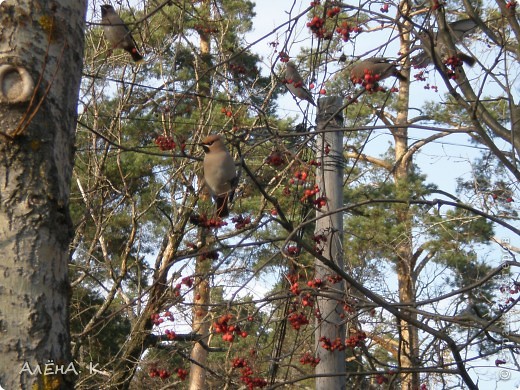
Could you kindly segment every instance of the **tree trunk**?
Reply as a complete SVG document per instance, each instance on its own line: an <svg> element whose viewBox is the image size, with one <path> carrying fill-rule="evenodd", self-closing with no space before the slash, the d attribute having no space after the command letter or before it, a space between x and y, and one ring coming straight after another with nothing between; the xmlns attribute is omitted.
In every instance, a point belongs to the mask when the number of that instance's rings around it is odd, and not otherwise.
<svg viewBox="0 0 520 390"><path fill-rule="evenodd" d="M339 268L343 269L343 217L341 213L335 213L323 218L322 213L337 210L343 206L342 131L319 133L317 146L320 153L316 159L322 163L317 175L317 183L320 190L320 196L327 197L327 205L317 212L315 235L323 235L327 238L323 250L323 255L336 264ZM334 342L338 339L343 346L345 342L345 327L342 315L344 311L343 304L343 299L345 291L343 279L327 289L322 296L318 296L316 303L321 316L316 318L315 340L317 353L321 361L316 367L316 390L345 389L346 383L346 375L336 375L346 372L345 351L337 349L333 351L322 348L320 339L324 337ZM329 130L335 127L341 127L342 123L341 113L336 114L342 103L341 98L332 97L319 99L318 131ZM315 270L315 278L326 280L331 274L331 270L320 261L316 259ZM331 151L325 152L329 145Z"/></svg>
<svg viewBox="0 0 520 390"><path fill-rule="evenodd" d="M2 335L0 339L0 387L15 389L72 388L74 375L80 369L71 362L68 314L70 290L68 278L69 244L73 233L69 210L69 191L73 161L77 105L82 65L86 0L56 0L51 2L39 0L6 0L0 3L0 129L2 140L0 144L0 181L0 327Z"/></svg>
<svg viewBox="0 0 520 390"><path fill-rule="evenodd" d="M198 257L195 267L197 277L195 281L193 314L192 327L192 332L196 333L201 336L202 342L207 342L209 336L211 323L209 310L210 298L210 287L209 280L207 276L212 261ZM198 94L199 110L203 113L211 92L210 87L211 78L208 72L211 66L210 62L211 44L210 37L207 33L199 32L200 40L200 57L196 64L197 90ZM189 381L189 390L198 390L206 388L206 384L208 352L199 341L193 345L190 356L192 363L190 368ZM198 236L202 245L206 245L209 232L206 228L199 228ZM204 0L201 5L202 13L210 16L210 1ZM203 198L208 199L207 189L204 189L204 193Z"/></svg>
<svg viewBox="0 0 520 390"><path fill-rule="evenodd" d="M396 246L396 267L398 278L399 302L408 303L415 301L415 287L412 234L412 223L410 210L408 205L401 205L396 208L396 217L398 225L402 227L401 231L401 237ZM396 191L398 199L406 199L410 197L408 186L409 174L409 169L411 162L411 156L407 154L408 150L408 128L404 126L408 123L408 114L410 86L409 81L400 82L398 99L396 125L404 125L393 130L395 145L395 160L394 179L396 186ZM399 364L402 369L409 369L415 367L417 363L418 339L417 329L404 321L398 320L399 334ZM412 390L419 388L419 373L403 373L401 377L401 389L406 390ZM400 30L401 42L401 53L407 53L410 49L410 32L411 26L409 22L404 21ZM402 74L410 80L410 63L406 56L402 68ZM408 12L408 1L401 1L401 11L405 16ZM410 312L404 312L411 317L416 319L416 315Z"/></svg>

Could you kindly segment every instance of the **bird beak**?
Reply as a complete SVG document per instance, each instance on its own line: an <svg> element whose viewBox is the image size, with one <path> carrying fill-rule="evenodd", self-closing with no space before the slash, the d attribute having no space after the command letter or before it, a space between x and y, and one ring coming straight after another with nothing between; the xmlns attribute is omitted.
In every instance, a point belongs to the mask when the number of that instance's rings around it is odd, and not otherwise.
<svg viewBox="0 0 520 390"><path fill-rule="evenodd" d="M208 153L209 151L209 150L208 146L203 143L198 143L198 145L202 147L205 153Z"/></svg>

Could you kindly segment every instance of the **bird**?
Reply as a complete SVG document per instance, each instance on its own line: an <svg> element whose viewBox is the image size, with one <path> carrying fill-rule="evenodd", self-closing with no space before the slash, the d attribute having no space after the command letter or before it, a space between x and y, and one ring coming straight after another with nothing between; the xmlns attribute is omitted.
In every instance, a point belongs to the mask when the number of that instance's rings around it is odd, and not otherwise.
<svg viewBox="0 0 520 390"><path fill-rule="evenodd" d="M306 100L314 106L316 106L314 101L310 92L305 88L303 80L297 69L296 65L292 61L288 61L286 65L285 76L285 83L290 92L298 98L302 100Z"/></svg>
<svg viewBox="0 0 520 390"><path fill-rule="evenodd" d="M433 62L432 51L443 61L447 59L450 55L446 42L448 38L439 31L435 32L424 30L416 34L420 42L419 47L423 50L419 53L411 58L411 63L417 68L422 68L427 66ZM476 22L472 19L468 18L453 22L447 24L449 34L454 44L460 43L466 35L475 30L478 26ZM468 66L473 66L476 62L475 58L462 52L457 49L455 56Z"/></svg>
<svg viewBox="0 0 520 390"><path fill-rule="evenodd" d="M479 25L471 18L466 19L462 19L454 22L448 23L448 28L453 39L454 43L458 43L468 34L474 31Z"/></svg>
<svg viewBox="0 0 520 390"><path fill-rule="evenodd" d="M387 78L393 76L403 81L407 81L407 78L399 72L396 65L392 62L385 58L379 57L374 57L357 62L351 69L350 74L350 79L355 83L362 83L366 77L367 73L376 79L373 81L379 81Z"/></svg>
<svg viewBox="0 0 520 390"><path fill-rule="evenodd" d="M119 48L129 52L134 62L139 63L143 62L144 58L139 52L136 46L136 42L132 36L130 31L111 5L105 4L100 6L102 16L101 23L103 26L105 37L113 48Z"/></svg>
<svg viewBox="0 0 520 390"><path fill-rule="evenodd" d="M223 141L222 136L213 134L204 138L200 144L203 149L205 154L203 162L204 178L205 183L216 204L218 217L223 218L229 215L228 205L233 199L235 189L238 183L238 177L235 168L235 164Z"/></svg>

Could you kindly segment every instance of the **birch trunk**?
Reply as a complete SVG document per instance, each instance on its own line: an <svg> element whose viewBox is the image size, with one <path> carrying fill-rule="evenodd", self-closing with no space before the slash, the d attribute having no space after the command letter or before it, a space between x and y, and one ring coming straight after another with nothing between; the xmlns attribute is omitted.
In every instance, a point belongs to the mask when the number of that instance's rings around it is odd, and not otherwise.
<svg viewBox="0 0 520 390"><path fill-rule="evenodd" d="M71 364L68 309L70 290L67 274L72 226L69 214L69 192L74 152L74 140L78 95L82 66L86 1L82 0L5 0L0 3L0 263L0 387L11 389L73 388L74 372L80 369Z"/></svg>

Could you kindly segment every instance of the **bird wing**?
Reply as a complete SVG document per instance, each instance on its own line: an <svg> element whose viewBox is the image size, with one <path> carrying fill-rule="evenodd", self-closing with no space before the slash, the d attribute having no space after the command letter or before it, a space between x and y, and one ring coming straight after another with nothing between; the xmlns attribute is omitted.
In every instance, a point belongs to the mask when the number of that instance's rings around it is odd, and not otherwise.
<svg viewBox="0 0 520 390"><path fill-rule="evenodd" d="M471 33L475 31L478 26L476 22L473 19L469 18L468 19L464 19L454 22L448 24L448 27L453 38L455 42L461 41L466 35Z"/></svg>

